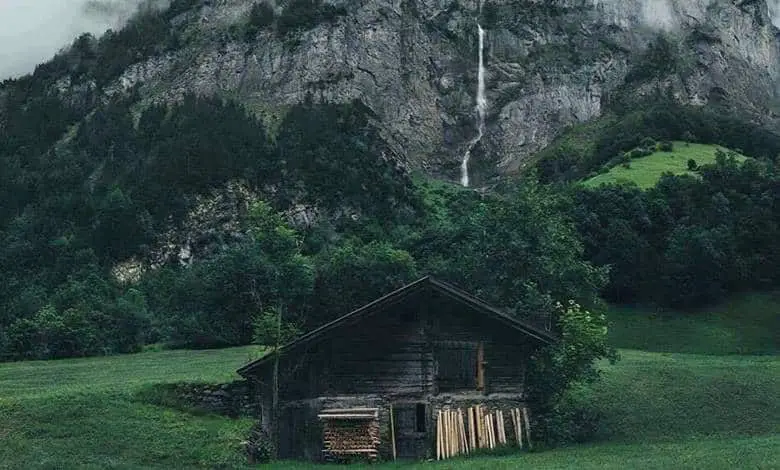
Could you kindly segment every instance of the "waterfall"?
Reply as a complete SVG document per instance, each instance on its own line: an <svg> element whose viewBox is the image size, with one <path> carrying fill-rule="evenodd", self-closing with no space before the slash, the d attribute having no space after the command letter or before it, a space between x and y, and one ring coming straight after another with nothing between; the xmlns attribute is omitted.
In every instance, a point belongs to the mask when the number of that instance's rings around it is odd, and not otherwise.
<svg viewBox="0 0 780 470"><path fill-rule="evenodd" d="M472 150L483 137L485 129L485 117L487 109L487 100L485 94L485 78L484 55L484 46L485 32L477 19L479 45L478 58L478 82L476 98L477 126L477 134L469 143L461 164L461 184L465 187L469 187L469 173L468 166ZM480 12L482 6L480 2Z"/></svg>

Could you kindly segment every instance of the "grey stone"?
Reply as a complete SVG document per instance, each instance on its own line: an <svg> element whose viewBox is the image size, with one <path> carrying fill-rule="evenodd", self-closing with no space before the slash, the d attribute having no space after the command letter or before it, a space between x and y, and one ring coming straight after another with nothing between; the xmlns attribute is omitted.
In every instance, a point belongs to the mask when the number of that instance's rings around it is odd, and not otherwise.
<svg viewBox="0 0 780 470"><path fill-rule="evenodd" d="M145 101L174 100L189 92L235 97L268 121L278 120L288 106L301 102L307 94L337 103L359 98L379 115L385 139L410 166L453 179L466 145L474 135L474 97L477 63L476 0L343 0L347 15L300 34L294 46L265 30L252 43L224 39L230 25L244 20L251 2L244 0L220 0L196 14L209 20L187 22L188 37L194 38L185 49L133 65L110 87L110 93L119 93L138 83ZM765 1L695 0L491 0L485 6L497 10L498 23L483 25L487 30L486 50L488 113L487 133L473 155L481 168L500 173L517 170L568 126L602 116L605 98L623 85L631 64L659 33L675 40L684 68L629 90L637 96L662 88L671 92L679 101L699 105L706 104L714 93L725 95L730 103L767 125L775 122L774 107L780 61L777 34ZM312 222L317 214L306 209L293 216L302 226Z"/></svg>

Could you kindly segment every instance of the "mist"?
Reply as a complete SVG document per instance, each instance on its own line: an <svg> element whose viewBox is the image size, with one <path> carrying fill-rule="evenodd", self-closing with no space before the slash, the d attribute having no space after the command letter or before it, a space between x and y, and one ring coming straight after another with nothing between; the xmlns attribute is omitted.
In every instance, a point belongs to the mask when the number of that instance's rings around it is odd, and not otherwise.
<svg viewBox="0 0 780 470"><path fill-rule="evenodd" d="M48 60L64 47L69 46L81 33L88 32L98 37L108 29L120 29L145 0L0 0L0 80L31 73L37 65Z"/></svg>
<svg viewBox="0 0 780 470"><path fill-rule="evenodd" d="M767 0L767 4L771 18L773 23L776 27L780 27L780 0Z"/></svg>

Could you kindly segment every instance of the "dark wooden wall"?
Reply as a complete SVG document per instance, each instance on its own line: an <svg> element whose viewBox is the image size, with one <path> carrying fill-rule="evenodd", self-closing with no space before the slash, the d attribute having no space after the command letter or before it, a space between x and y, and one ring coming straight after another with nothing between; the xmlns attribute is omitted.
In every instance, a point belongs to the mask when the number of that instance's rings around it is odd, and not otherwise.
<svg viewBox="0 0 780 470"><path fill-rule="evenodd" d="M523 392L527 359L534 344L526 336L479 314L459 311L464 306L439 294L431 293L405 302L357 323L340 327L333 335L313 345L304 354L294 354L282 360L280 368L282 372L280 395L282 400L297 400L322 396L360 395L367 394L385 396L423 396L439 393L436 375L438 369L451 369L463 366L458 364L442 365L441 360L464 361L463 357L438 353L443 349L464 343L466 348L482 343L485 357L485 392L519 393ZM473 384L462 391L476 391ZM446 392L458 392L449 385Z"/></svg>
<svg viewBox="0 0 780 470"><path fill-rule="evenodd" d="M429 298L426 306L429 313L429 338L432 343L460 341L483 344L485 365L485 393L522 393L524 389L525 375L528 359L535 345L530 338L489 318L473 313L460 311L465 307L435 292Z"/></svg>
<svg viewBox="0 0 780 470"><path fill-rule="evenodd" d="M283 380L283 399L289 400L327 396L372 394L379 395L416 395L428 393L432 390L432 351L423 328L417 303L399 305L388 311L378 312L374 317L352 325L342 326L331 337L309 348L306 353L286 360L280 369L284 371L296 371Z"/></svg>

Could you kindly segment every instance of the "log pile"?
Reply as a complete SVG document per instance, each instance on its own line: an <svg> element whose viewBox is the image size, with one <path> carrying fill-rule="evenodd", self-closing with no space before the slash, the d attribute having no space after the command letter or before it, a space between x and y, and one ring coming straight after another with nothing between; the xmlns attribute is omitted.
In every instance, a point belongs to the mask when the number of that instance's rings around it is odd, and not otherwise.
<svg viewBox="0 0 780 470"><path fill-rule="evenodd" d="M364 458L372 461L378 459L378 448L380 441L380 435L378 417L378 408L352 408L350 409L333 409L325 410L317 416L323 423L323 456L325 460L339 461L357 457Z"/></svg>
<svg viewBox="0 0 780 470"><path fill-rule="evenodd" d="M438 411L436 427L436 450L437 460L447 459L459 455L468 454L477 449L493 449L497 447L509 445L510 441L523 449L523 428L525 428L525 439L530 449L530 425L527 408L516 408L508 410L508 416L501 410L488 410L481 405L476 405L465 410L461 409L443 409ZM514 433L514 440L509 439L505 420L509 420Z"/></svg>

